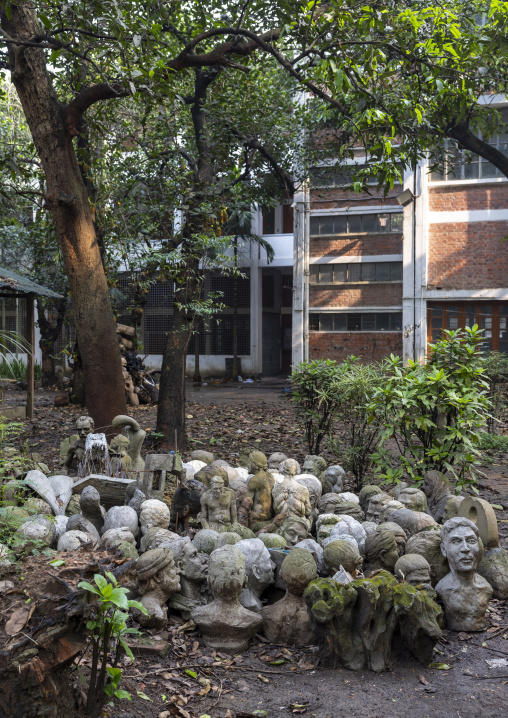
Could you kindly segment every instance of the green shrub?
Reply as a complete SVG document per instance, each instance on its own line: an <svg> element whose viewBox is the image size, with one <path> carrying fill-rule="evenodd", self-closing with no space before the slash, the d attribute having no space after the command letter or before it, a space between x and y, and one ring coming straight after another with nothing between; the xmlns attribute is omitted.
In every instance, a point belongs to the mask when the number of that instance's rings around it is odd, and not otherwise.
<svg viewBox="0 0 508 718"><path fill-rule="evenodd" d="M0 362L0 378L13 379L20 381L27 381L27 364L22 360L14 357L9 360L4 360ZM35 362L34 371L35 380L40 380L42 376L42 368L40 362Z"/></svg>
<svg viewBox="0 0 508 718"><path fill-rule="evenodd" d="M340 421L341 434L337 437L332 434L328 437L328 447L345 469L352 472L355 477L356 489L361 489L364 478L372 463L372 456L378 446L380 439L380 424L370 414L368 407L373 398L375 390L380 387L383 375L378 364L361 364L357 357L349 356L338 375L334 389L340 398L337 405L337 414Z"/></svg>
<svg viewBox="0 0 508 718"><path fill-rule="evenodd" d="M481 433L481 449L488 451L488 450L502 452L508 452L508 436L504 435L488 433Z"/></svg>
<svg viewBox="0 0 508 718"><path fill-rule="evenodd" d="M485 363L480 351L481 333L476 326L463 330L445 331L443 339L430 347L429 363L422 365L411 361L404 367L401 359L392 355L384 364L385 379L382 385L375 390L370 409L371 419L384 425L379 449L373 457L379 475L388 482L399 481L405 475L416 481L421 480L427 471L432 469L450 473L456 480L458 489L466 484L474 485L480 462L480 440L489 416L491 403L487 395L489 388L484 369ZM398 450L397 455L387 450L387 442L394 442Z"/></svg>
<svg viewBox="0 0 508 718"><path fill-rule="evenodd" d="M489 433L495 433L499 422L505 413L507 406L506 393L508 382L508 355L498 352L490 351L483 354L485 369L485 375L489 385L488 392L488 396L491 402L490 416L487 421L487 428Z"/></svg>

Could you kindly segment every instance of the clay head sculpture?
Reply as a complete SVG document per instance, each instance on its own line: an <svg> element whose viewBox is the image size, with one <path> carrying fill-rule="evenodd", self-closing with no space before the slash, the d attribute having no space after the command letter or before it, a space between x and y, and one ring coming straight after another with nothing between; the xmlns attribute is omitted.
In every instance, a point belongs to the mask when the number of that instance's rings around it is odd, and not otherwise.
<svg viewBox="0 0 508 718"><path fill-rule="evenodd" d="M298 468L298 463L293 459L284 459L280 464L278 468L279 472L285 476L283 477L293 477L297 474Z"/></svg>
<svg viewBox="0 0 508 718"><path fill-rule="evenodd" d="M148 529L156 527L168 529L170 521L170 510L166 504L156 499L151 499L144 501L141 505L140 514L141 532L144 535Z"/></svg>
<svg viewBox="0 0 508 718"><path fill-rule="evenodd" d="M325 469L325 479L329 484L333 493L341 493L343 488L343 484L346 474L345 470L339 465L332 465Z"/></svg>
<svg viewBox="0 0 508 718"><path fill-rule="evenodd" d="M252 611L259 612L262 607L260 596L264 589L273 582L275 565L271 560L269 551L260 539L255 538L242 540L235 544L242 552L245 556L246 562L245 568L247 580L247 584L242 593L240 601L242 605Z"/></svg>
<svg viewBox="0 0 508 718"><path fill-rule="evenodd" d="M307 455L304 460L304 463L302 469L302 473L309 473L315 476L322 482L324 481L325 477L326 463L325 459L319 456L315 455Z"/></svg>
<svg viewBox="0 0 508 718"><path fill-rule="evenodd" d="M341 539L331 541L324 547L324 562L330 576L332 576L339 571L341 566L349 573L354 575L356 571L360 569L363 560L359 553L358 548L352 542Z"/></svg>
<svg viewBox="0 0 508 718"><path fill-rule="evenodd" d="M365 545L366 557L366 576L375 571L381 569L393 573L395 564L399 557L397 543L394 535L389 531L379 529L367 537Z"/></svg>
<svg viewBox="0 0 508 718"><path fill-rule="evenodd" d="M428 512L437 522L441 521L449 495L452 493L450 483L444 474L439 471L429 471L425 474L422 487L427 499L427 508Z"/></svg>
<svg viewBox="0 0 508 718"><path fill-rule="evenodd" d="M202 587L206 580L208 572L208 562L206 554L199 553L188 537L180 537L170 541L166 544L171 550L180 573L181 590L170 598L170 606L181 613L183 617L187 618L195 607L205 602L202 592Z"/></svg>
<svg viewBox="0 0 508 718"><path fill-rule="evenodd" d="M88 416L80 416L76 421L76 428L79 436L82 441L86 440L87 435L94 432L95 424L93 418Z"/></svg>
<svg viewBox="0 0 508 718"><path fill-rule="evenodd" d="M428 589L432 589L430 574L430 566L424 557L418 554L406 554L397 560L394 571L395 575L400 581L404 581L414 586L422 586Z"/></svg>
<svg viewBox="0 0 508 718"><path fill-rule="evenodd" d="M446 575L450 572L448 562L441 550L441 537L439 529L420 532L409 538L406 544L406 550L407 554L418 554L424 557L430 565L430 571L431 581L433 588Z"/></svg>
<svg viewBox="0 0 508 718"><path fill-rule="evenodd" d="M271 469L280 471L283 473L279 467L281 463L288 459L287 455L281 452L274 452L268 457L267 464L268 469Z"/></svg>
<svg viewBox="0 0 508 718"><path fill-rule="evenodd" d="M381 492L382 493L377 493L371 496L368 503L367 510L365 518L367 521L371 521L375 523L380 523L380 515L382 508L383 503L392 499L387 493Z"/></svg>
<svg viewBox="0 0 508 718"><path fill-rule="evenodd" d="M246 582L245 565L245 557L237 545L228 545L213 551L210 557L208 582L214 598L213 602L205 606L199 606L192 611L191 618L201 632L206 645L217 650L232 653L238 653L246 649L249 639L261 628L262 619L258 614L243 607L240 602L240 597Z"/></svg>
<svg viewBox="0 0 508 718"><path fill-rule="evenodd" d="M316 535L318 543L321 545L324 539L329 537L331 533L333 527L340 521L339 517L332 513L325 513L318 516L316 523Z"/></svg>
<svg viewBox="0 0 508 718"><path fill-rule="evenodd" d="M401 490L397 497L397 498L405 507L415 511L426 512L427 508L427 499L424 492L419 489L407 487Z"/></svg>
<svg viewBox="0 0 508 718"><path fill-rule="evenodd" d="M172 552L167 548L158 548L144 553L138 560L136 564L138 583L138 593L141 597L140 601L150 614L146 616L138 612L137 619L141 625L146 627L163 628L167 622L167 609L166 602L171 595L180 589L180 583Z"/></svg>
<svg viewBox="0 0 508 718"><path fill-rule="evenodd" d="M364 485L360 491L359 495L359 499L360 505L364 512L368 511L367 510L369 501L375 494L383 493L379 487L375 485Z"/></svg>
<svg viewBox="0 0 508 718"><path fill-rule="evenodd" d="M393 522L385 522L379 525L379 529L385 529L390 531L395 537L397 543L399 556L402 556L405 552L407 537L405 532L403 528L397 524Z"/></svg>
<svg viewBox="0 0 508 718"><path fill-rule="evenodd" d="M322 486L320 481L315 477L308 475L295 476L296 481L308 489L311 508L314 513L318 511L318 506L322 493Z"/></svg>
<svg viewBox="0 0 508 718"><path fill-rule="evenodd" d="M478 529L471 520L460 517L455 517L447 521L441 529L441 551L448 561L451 571L436 585L436 591L444 605L447 624L452 631L483 631L486 625L485 616L493 590L489 583L476 572L477 568L482 556Z"/></svg>
<svg viewBox="0 0 508 718"><path fill-rule="evenodd" d="M281 527L277 532L279 535L283 536L288 546L292 546L308 537L311 526L310 521L304 517L289 516L284 522Z"/></svg>

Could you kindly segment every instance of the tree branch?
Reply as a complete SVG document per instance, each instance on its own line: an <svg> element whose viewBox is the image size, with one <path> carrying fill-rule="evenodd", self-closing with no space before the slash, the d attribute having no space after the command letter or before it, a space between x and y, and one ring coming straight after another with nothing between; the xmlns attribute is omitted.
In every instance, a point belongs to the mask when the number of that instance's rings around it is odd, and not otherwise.
<svg viewBox="0 0 508 718"><path fill-rule="evenodd" d="M66 118L66 122L67 128L71 136L77 136L79 133L77 127L79 121L84 112L93 104L99 101L124 97L131 95L131 91L127 89L119 83L110 84L106 83L101 83L87 88L78 93L67 107Z"/></svg>

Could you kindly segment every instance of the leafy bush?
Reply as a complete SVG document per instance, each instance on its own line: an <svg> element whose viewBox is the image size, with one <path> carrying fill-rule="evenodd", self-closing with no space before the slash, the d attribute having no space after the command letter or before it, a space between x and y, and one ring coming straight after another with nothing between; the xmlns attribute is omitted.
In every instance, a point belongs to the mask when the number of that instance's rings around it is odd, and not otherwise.
<svg viewBox="0 0 508 718"><path fill-rule="evenodd" d="M505 412L507 407L506 393L508 381L508 356L502 353L490 351L484 354L485 374L489 387L488 392L488 396L491 402L490 416L487 421L487 428L489 433L495 433L498 423Z"/></svg>
<svg viewBox="0 0 508 718"><path fill-rule="evenodd" d="M481 433L481 449L487 451L492 450L490 451L507 452L508 450L508 436L504 435L488 433Z"/></svg>
<svg viewBox="0 0 508 718"><path fill-rule="evenodd" d="M319 454L320 447L323 440L329 433L333 421L339 409L341 397L338 381L344 369L344 365L339 365L333 360L318 359L308 362L302 362L294 368L291 376L292 390L291 398L296 406L297 418L304 423L305 431L305 436L310 454Z"/></svg>
<svg viewBox="0 0 508 718"><path fill-rule="evenodd" d="M379 474L388 482L399 481L405 474L415 481L421 480L427 471L432 469L450 473L457 480L457 488L475 482L480 460L480 444L482 432L488 420L491 403L487 395L489 388L484 369L485 363L480 351L481 333L476 326L463 330L445 331L443 339L430 347L429 363L422 365L411 361L404 367L401 359L392 355L384 364L385 382L375 390L370 407L371 419L384 425L379 449L373 457ZM399 453L392 455L387 449L387 442L394 442Z"/></svg>
<svg viewBox="0 0 508 718"><path fill-rule="evenodd" d="M0 362L0 378L13 379L20 381L27 381L27 364L22 360L14 357L9 360L4 360ZM40 362L35 362L34 367L34 372L35 380L40 380L42 376L42 368Z"/></svg>
<svg viewBox="0 0 508 718"><path fill-rule="evenodd" d="M380 440L380 424L371 416L367 407L372 400L376 389L381 385L382 375L378 364L365 365L360 363L358 357L350 356L344 364L335 381L334 389L340 397L337 405L337 409L342 431L340 436L329 435L328 440L328 445L332 453L335 454L345 469L352 472L356 480L356 489L361 488L364 478L372 463L372 455L377 448Z"/></svg>
<svg viewBox="0 0 508 718"><path fill-rule="evenodd" d="M96 718L101 715L106 697L131 700L130 693L119 688L122 676L122 669L118 668L119 659L125 654L134 661L132 652L125 640L126 635L131 634L140 635L137 630L126 626L130 609L135 607L145 615L149 614L141 603L127 599L128 589L118 586L117 581L113 574L109 572L105 576L94 574L94 585L84 580L77 585L86 591L95 605L96 611L95 618L87 622L87 629L91 630L92 658L89 689L85 711L86 715Z"/></svg>

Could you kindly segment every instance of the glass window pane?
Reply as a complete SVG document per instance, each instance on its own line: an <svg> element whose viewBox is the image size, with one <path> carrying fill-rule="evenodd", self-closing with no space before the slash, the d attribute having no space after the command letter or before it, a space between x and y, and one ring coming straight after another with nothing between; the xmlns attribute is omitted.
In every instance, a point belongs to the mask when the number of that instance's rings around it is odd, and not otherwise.
<svg viewBox="0 0 508 718"><path fill-rule="evenodd" d="M477 305L468 303L465 306L465 326L469 328L477 324Z"/></svg>
<svg viewBox="0 0 508 718"><path fill-rule="evenodd" d="M347 314L347 331L361 331L361 314Z"/></svg>
<svg viewBox="0 0 508 718"><path fill-rule="evenodd" d="M329 283L333 282L333 264L327 265L320 265L320 283Z"/></svg>
<svg viewBox="0 0 508 718"><path fill-rule="evenodd" d="M319 280L319 265L311 265L310 270L310 282L313 283L317 283Z"/></svg>
<svg viewBox="0 0 508 718"><path fill-rule="evenodd" d="M379 215L375 214L364 214L362 217L362 230L360 231L373 233L380 231L379 219Z"/></svg>
<svg viewBox="0 0 508 718"><path fill-rule="evenodd" d="M362 233L362 215L350 215L348 218L348 233Z"/></svg>
<svg viewBox="0 0 508 718"><path fill-rule="evenodd" d="M471 161L464 164L464 179L477 179L479 176L479 164L478 157L474 157Z"/></svg>
<svg viewBox="0 0 508 718"><path fill-rule="evenodd" d="M342 234L347 233L347 215L335 215L334 218L334 233L338 234Z"/></svg>
<svg viewBox="0 0 508 718"><path fill-rule="evenodd" d="M401 331L402 329L402 313L400 312L396 312L398 313L393 313L390 315L391 319L390 318L391 329L394 331Z"/></svg>
<svg viewBox="0 0 508 718"><path fill-rule="evenodd" d="M348 281L350 282L361 281L361 264L358 263L348 264Z"/></svg>
<svg viewBox="0 0 508 718"><path fill-rule="evenodd" d="M347 314L334 314L334 331L346 331L347 327Z"/></svg>
<svg viewBox="0 0 508 718"><path fill-rule="evenodd" d="M320 218L315 216L311 216L310 221L310 234L313 235L318 235L319 233L319 222Z"/></svg>
<svg viewBox="0 0 508 718"><path fill-rule="evenodd" d="M323 216L319 217L319 235L328 234L334 234L334 217L330 215L328 216Z"/></svg>
<svg viewBox="0 0 508 718"><path fill-rule="evenodd" d="M319 331L319 314L315 313L311 313L310 315L309 313L309 327L310 331Z"/></svg>
<svg viewBox="0 0 508 718"><path fill-rule="evenodd" d="M362 317L362 331L374 331L376 328L376 316L374 313L370 314L366 313L361 315Z"/></svg>
<svg viewBox="0 0 508 718"><path fill-rule="evenodd" d="M348 264L335 264L334 267L334 282L347 282L347 276Z"/></svg>
<svg viewBox="0 0 508 718"><path fill-rule="evenodd" d="M498 172L496 167L489 162L483 160L481 163L481 178L493 178L498 176Z"/></svg>
<svg viewBox="0 0 508 718"><path fill-rule="evenodd" d="M376 281L390 281L390 266L388 262L380 262L376 264Z"/></svg>
<svg viewBox="0 0 508 718"><path fill-rule="evenodd" d="M386 313L377 313L376 316L376 327L377 331L388 331L390 328L390 314Z"/></svg>
<svg viewBox="0 0 508 718"><path fill-rule="evenodd" d="M376 281L376 263L372 262L365 262L360 265L361 267L362 281Z"/></svg>
<svg viewBox="0 0 508 718"><path fill-rule="evenodd" d="M403 216L402 212L398 213L392 213L390 219L391 227L391 231L395 231L399 232L402 231L403 223Z"/></svg>
<svg viewBox="0 0 508 718"><path fill-rule="evenodd" d="M402 262L390 262L390 277L392 281L402 281L402 274L403 266Z"/></svg>
<svg viewBox="0 0 508 718"><path fill-rule="evenodd" d="M333 315L331 314L323 313L319 315L320 317L320 331L333 331Z"/></svg>
<svg viewBox="0 0 508 718"><path fill-rule="evenodd" d="M454 330L458 329L458 305L449 305L447 309L447 329Z"/></svg>

